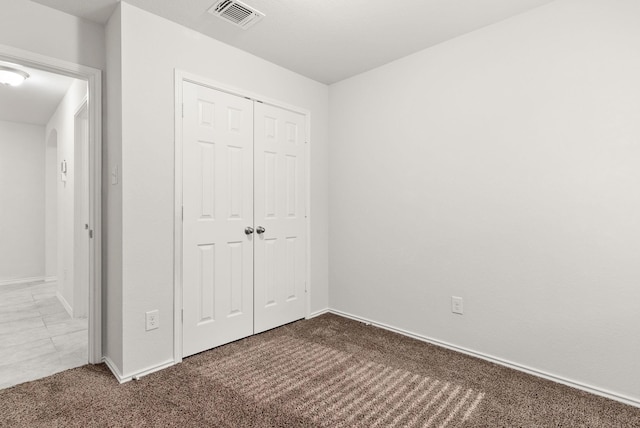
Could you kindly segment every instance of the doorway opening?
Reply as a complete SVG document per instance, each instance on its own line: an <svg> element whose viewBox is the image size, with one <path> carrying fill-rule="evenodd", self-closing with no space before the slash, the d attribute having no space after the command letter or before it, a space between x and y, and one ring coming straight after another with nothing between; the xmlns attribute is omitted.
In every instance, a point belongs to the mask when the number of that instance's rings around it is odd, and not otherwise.
<svg viewBox="0 0 640 428"><path fill-rule="evenodd" d="M0 201L3 206L0 221L3 239L0 243L0 352L4 357L0 364L0 389L85 364L101 362L101 267L100 263L101 137L101 71L0 45L0 66L20 71L29 77L19 86L0 85Z"/></svg>

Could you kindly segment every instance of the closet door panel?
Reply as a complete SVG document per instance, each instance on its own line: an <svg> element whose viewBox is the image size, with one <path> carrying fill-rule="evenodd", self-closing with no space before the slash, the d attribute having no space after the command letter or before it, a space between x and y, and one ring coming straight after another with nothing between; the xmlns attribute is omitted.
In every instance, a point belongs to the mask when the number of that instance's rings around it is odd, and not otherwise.
<svg viewBox="0 0 640 428"><path fill-rule="evenodd" d="M183 273L182 281L183 299L183 356L191 355L253 334L253 235L245 235L245 227L253 227L253 101L185 81L183 88Z"/></svg>
<svg viewBox="0 0 640 428"><path fill-rule="evenodd" d="M304 205L305 197L305 116L263 103L256 103L254 109L255 117L254 158L255 162L254 171L254 219L257 233L264 227L264 232L256 235L254 245L254 292L255 334L302 318L305 314L306 242L306 225Z"/></svg>

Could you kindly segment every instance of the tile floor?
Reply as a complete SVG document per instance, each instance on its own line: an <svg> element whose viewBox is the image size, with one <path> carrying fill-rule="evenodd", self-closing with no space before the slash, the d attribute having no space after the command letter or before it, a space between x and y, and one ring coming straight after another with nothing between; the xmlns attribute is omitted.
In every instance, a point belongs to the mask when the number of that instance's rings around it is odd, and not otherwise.
<svg viewBox="0 0 640 428"><path fill-rule="evenodd" d="M88 342L87 319L72 319L56 296L56 282L36 282L32 283L0 285L0 389L28 381L48 376L55 373L86 364L88 360Z"/></svg>

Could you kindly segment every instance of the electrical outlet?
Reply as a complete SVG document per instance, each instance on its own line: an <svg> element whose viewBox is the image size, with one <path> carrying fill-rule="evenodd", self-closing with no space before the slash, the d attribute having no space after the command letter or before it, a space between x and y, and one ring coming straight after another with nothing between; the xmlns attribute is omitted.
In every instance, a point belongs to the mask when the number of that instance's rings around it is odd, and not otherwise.
<svg viewBox="0 0 640 428"><path fill-rule="evenodd" d="M451 299L451 309L452 313L463 315L463 298L461 297L452 296Z"/></svg>
<svg viewBox="0 0 640 428"><path fill-rule="evenodd" d="M159 328L159 311L157 310L152 310L154 311L150 311L146 312L146 331L154 330L155 329Z"/></svg>

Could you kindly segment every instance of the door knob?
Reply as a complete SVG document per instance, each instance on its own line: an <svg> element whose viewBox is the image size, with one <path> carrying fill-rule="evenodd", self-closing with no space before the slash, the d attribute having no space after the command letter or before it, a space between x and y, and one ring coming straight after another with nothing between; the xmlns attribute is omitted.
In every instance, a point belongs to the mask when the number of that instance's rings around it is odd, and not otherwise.
<svg viewBox="0 0 640 428"><path fill-rule="evenodd" d="M261 234L265 233L266 230L261 226L258 226L256 230L257 234Z"/></svg>
<svg viewBox="0 0 640 428"><path fill-rule="evenodd" d="M253 234L254 230L252 227L246 227L244 231L246 235L250 235Z"/></svg>

